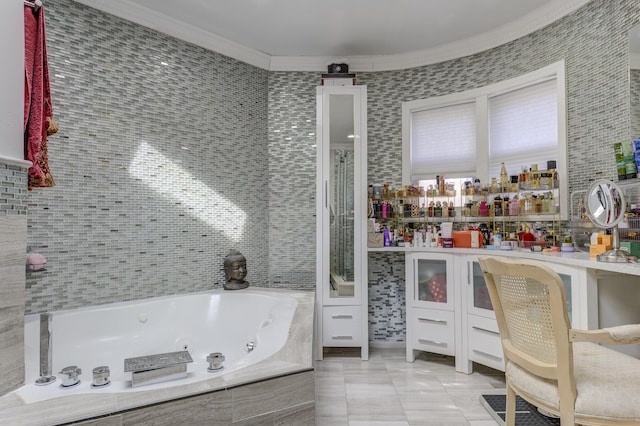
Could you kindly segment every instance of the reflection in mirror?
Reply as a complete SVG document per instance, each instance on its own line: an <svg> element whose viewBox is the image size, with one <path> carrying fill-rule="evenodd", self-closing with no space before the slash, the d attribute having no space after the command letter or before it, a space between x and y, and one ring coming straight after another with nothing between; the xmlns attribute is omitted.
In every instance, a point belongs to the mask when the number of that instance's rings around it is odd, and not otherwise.
<svg viewBox="0 0 640 426"><path fill-rule="evenodd" d="M610 228L618 224L624 218L624 196L621 190L612 181L601 180L594 183L587 192L587 212L592 222L599 227Z"/></svg>
<svg viewBox="0 0 640 426"><path fill-rule="evenodd" d="M630 98L630 123L631 139L640 138L640 24L633 27L629 32L629 63L630 67L629 74Z"/></svg>
<svg viewBox="0 0 640 426"><path fill-rule="evenodd" d="M355 191L354 112L354 95L345 95L331 94L330 99L330 146L329 150L330 172L329 188L330 234L330 263L331 297L354 297L355 234L355 216L354 211Z"/></svg>
<svg viewBox="0 0 640 426"><path fill-rule="evenodd" d="M596 226L608 229L611 229L612 239L612 249L604 253L597 256L597 261L622 263L631 262L636 262L637 258L620 249L618 225L624 218L626 204L624 194L620 187L612 181L600 180L593 183L587 191L586 196L586 207L587 213L590 219Z"/></svg>

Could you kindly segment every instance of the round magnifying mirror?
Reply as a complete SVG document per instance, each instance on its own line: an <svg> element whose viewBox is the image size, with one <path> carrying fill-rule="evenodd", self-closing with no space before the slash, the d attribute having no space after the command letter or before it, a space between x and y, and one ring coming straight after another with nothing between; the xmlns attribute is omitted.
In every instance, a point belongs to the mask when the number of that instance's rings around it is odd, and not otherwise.
<svg viewBox="0 0 640 426"><path fill-rule="evenodd" d="M620 223L624 217L624 209L625 203L624 194L614 182L605 180L600 180L593 183L587 191L586 198L587 213L591 221L597 226L604 228L610 228Z"/></svg>
<svg viewBox="0 0 640 426"><path fill-rule="evenodd" d="M598 180L591 185L587 191L586 196L586 209L589 218L596 226L607 229L612 228L612 249L604 253L597 256L597 261L608 262L636 262L637 258L620 249L618 228L618 224L623 220L626 206L625 199L623 192L618 185L611 181L605 180Z"/></svg>

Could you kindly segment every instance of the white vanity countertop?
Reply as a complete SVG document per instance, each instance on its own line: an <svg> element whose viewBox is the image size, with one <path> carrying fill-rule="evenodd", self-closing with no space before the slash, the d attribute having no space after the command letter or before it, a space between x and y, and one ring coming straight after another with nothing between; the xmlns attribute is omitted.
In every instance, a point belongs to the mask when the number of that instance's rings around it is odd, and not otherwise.
<svg viewBox="0 0 640 426"><path fill-rule="evenodd" d="M413 253L434 253L462 255L493 256L502 256L527 259L566 265L582 267L595 270L614 272L640 276L640 263L614 263L600 262L585 252L551 252L547 253L539 252L533 252L528 249L504 250L493 250L481 248L459 248L413 247L388 247L384 248L369 248L368 251L377 253L390 252Z"/></svg>

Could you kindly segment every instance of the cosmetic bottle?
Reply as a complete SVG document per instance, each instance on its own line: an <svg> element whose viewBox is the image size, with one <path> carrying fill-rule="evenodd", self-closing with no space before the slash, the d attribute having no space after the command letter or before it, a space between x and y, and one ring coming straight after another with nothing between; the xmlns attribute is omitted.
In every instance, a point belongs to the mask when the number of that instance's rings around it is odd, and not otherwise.
<svg viewBox="0 0 640 426"><path fill-rule="evenodd" d="M514 197L509 203L509 215L512 216L518 216L519 214L519 202L518 198Z"/></svg>
<svg viewBox="0 0 640 426"><path fill-rule="evenodd" d="M534 213L537 214L542 214L543 210L543 206L542 195L543 194L533 195Z"/></svg>
<svg viewBox="0 0 640 426"><path fill-rule="evenodd" d="M507 172L506 167L504 162L502 162L501 165L500 178L501 192L507 191L508 186L509 182L509 176Z"/></svg>
<svg viewBox="0 0 640 426"><path fill-rule="evenodd" d="M411 204L411 217L420 217L420 208L417 202L415 202Z"/></svg>
<svg viewBox="0 0 640 426"><path fill-rule="evenodd" d="M440 201L438 201L435 206L434 211L434 216L437 217L442 217L442 205Z"/></svg>
<svg viewBox="0 0 640 426"><path fill-rule="evenodd" d="M510 186L509 191L512 192L518 192L518 178L520 178L516 175L512 175L511 177L510 175Z"/></svg>
<svg viewBox="0 0 640 426"><path fill-rule="evenodd" d="M405 228L403 235L403 239L405 243L406 246L410 246L412 245L413 237L412 233L410 232L409 228Z"/></svg>
<svg viewBox="0 0 640 426"><path fill-rule="evenodd" d="M536 164L532 164L531 168L530 181L530 188L533 189L540 189L540 172L538 169L538 165Z"/></svg>
<svg viewBox="0 0 640 426"><path fill-rule="evenodd" d="M478 217L479 215L479 204L477 201L473 201L470 208L470 216L473 217Z"/></svg>
<svg viewBox="0 0 640 426"><path fill-rule="evenodd" d="M372 195L373 199L378 200L380 200L382 196L382 184L373 184L372 187Z"/></svg>
<svg viewBox="0 0 640 426"><path fill-rule="evenodd" d="M382 193L382 198L386 200L390 199L391 197L392 189L388 183L384 183L386 184L383 184Z"/></svg>
<svg viewBox="0 0 640 426"><path fill-rule="evenodd" d="M412 213L412 206L410 202L406 202L403 207L404 217L407 218L411 217ZM406 199L405 201L407 201Z"/></svg>
<svg viewBox="0 0 640 426"><path fill-rule="evenodd" d="M503 205L502 200L499 195L494 198L493 209L493 216L503 216L502 203Z"/></svg>
<svg viewBox="0 0 640 426"><path fill-rule="evenodd" d="M530 189L529 180L530 172L529 174L528 168L523 166L522 171L519 176L519 188L522 190L526 190Z"/></svg>
<svg viewBox="0 0 640 426"><path fill-rule="evenodd" d="M466 202L464 206L462 211L462 215L465 217L467 217L471 216L471 208L473 204L472 202Z"/></svg>
<svg viewBox="0 0 640 426"><path fill-rule="evenodd" d="M485 217L489 215L489 209L487 205L487 202L483 200L480 203L478 211L478 215L482 217Z"/></svg>
<svg viewBox="0 0 640 426"><path fill-rule="evenodd" d="M479 178L475 178L473 184L473 189L475 194L479 194L480 192L480 187L481 185L480 180Z"/></svg>
<svg viewBox="0 0 640 426"><path fill-rule="evenodd" d="M390 232L388 228L385 228L383 235L383 241L384 247L391 247L391 239Z"/></svg>
<svg viewBox="0 0 640 426"><path fill-rule="evenodd" d="M491 178L490 192L493 194L498 193L499 191L497 180L494 176L493 178Z"/></svg>

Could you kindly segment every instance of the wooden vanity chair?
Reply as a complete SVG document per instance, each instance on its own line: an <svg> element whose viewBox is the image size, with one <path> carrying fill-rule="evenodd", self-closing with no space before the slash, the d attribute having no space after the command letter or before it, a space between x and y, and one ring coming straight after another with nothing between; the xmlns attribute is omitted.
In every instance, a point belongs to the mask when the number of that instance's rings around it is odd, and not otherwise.
<svg viewBox="0 0 640 426"><path fill-rule="evenodd" d="M613 344L640 343L640 325L629 325L590 331L571 329L567 309L566 296L562 280L556 273L541 263L482 257L480 261L496 317L504 352L507 395L506 426L515 425L515 394L538 407L560 417L562 425L640 425L640 360L605 347L599 343Z"/></svg>

